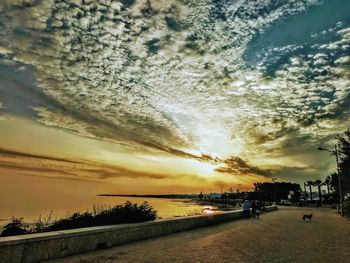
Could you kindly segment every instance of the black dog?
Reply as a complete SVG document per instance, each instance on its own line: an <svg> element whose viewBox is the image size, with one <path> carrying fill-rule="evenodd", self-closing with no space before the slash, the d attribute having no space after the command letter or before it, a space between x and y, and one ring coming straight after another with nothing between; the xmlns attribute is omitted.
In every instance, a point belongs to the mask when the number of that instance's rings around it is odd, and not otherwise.
<svg viewBox="0 0 350 263"><path fill-rule="evenodd" d="M307 214L309 215L305 214L304 214L302 219L305 220L305 219L309 219L311 222L312 216L312 214Z"/></svg>

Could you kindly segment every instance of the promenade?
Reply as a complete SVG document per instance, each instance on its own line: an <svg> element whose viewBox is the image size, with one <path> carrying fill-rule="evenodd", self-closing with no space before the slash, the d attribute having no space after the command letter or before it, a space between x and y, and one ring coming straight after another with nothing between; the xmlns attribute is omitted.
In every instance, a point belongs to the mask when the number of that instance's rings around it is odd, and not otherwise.
<svg viewBox="0 0 350 263"><path fill-rule="evenodd" d="M64 262L94 263L135 262L247 262L330 262L335 263L350 262L350 221L337 215L334 210L313 208L280 207L280 210L262 215L260 219L250 219L238 220L214 226L202 228L147 240L132 243L108 249L96 251L52 261L57 263ZM304 213L313 213L312 222L304 221L301 218Z"/></svg>

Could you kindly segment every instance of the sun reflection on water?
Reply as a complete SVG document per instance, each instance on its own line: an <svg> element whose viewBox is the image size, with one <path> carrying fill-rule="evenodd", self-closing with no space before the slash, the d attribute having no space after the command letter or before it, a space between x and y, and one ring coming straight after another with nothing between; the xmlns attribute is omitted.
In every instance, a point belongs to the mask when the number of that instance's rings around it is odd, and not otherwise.
<svg viewBox="0 0 350 263"><path fill-rule="evenodd" d="M213 214L215 211L215 207L211 206L207 206L203 208L203 213L206 214Z"/></svg>

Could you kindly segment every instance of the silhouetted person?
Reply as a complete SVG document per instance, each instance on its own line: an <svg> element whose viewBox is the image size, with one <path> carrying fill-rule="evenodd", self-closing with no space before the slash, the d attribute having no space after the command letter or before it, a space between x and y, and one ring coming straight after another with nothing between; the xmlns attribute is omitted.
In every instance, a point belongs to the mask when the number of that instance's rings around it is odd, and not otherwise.
<svg viewBox="0 0 350 263"><path fill-rule="evenodd" d="M250 205L248 200L245 200L243 204L243 216L247 218L251 217L250 216Z"/></svg>
<svg viewBox="0 0 350 263"><path fill-rule="evenodd" d="M266 212L265 203L263 202L261 202L261 213L262 213Z"/></svg>
<svg viewBox="0 0 350 263"><path fill-rule="evenodd" d="M261 201L258 201L256 205L256 218L259 218L260 214L262 211L262 205Z"/></svg>
<svg viewBox="0 0 350 263"><path fill-rule="evenodd" d="M252 201L251 205L252 211L252 217L255 217L256 215L257 206L256 201Z"/></svg>

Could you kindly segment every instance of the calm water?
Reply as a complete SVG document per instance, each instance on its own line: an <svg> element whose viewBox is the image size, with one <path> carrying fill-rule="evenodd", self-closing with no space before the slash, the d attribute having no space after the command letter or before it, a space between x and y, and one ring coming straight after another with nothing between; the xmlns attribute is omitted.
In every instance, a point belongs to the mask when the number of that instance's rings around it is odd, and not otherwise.
<svg viewBox="0 0 350 263"><path fill-rule="evenodd" d="M8 220L2 220L4 219L8 219L13 216L20 217L24 217L24 222L31 222L38 218L39 215L46 216L52 211L54 216L58 218L65 217L75 212L91 211L94 205L99 206L108 205L113 206L117 204L123 204L128 200L134 203L138 203L139 204L146 201L158 212L158 217L163 218L167 218L192 215L202 213L213 213L212 209L217 209L214 206L200 205L189 200L179 199L147 198L131 197L122 197L86 196L83 198L76 198L69 199L65 202L49 202L49 203L42 199L36 200L35 204L28 202L26 206L15 207L13 206L8 211L4 210L0 210L0 226L8 222Z"/></svg>

